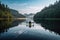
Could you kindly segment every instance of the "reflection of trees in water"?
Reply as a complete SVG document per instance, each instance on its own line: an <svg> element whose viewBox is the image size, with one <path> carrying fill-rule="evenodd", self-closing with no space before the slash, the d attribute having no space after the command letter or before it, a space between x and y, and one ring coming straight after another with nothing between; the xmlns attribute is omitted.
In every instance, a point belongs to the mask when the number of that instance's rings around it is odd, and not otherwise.
<svg viewBox="0 0 60 40"><path fill-rule="evenodd" d="M43 27L46 27L44 28L49 29L56 32L60 34L59 29L60 31L60 0L59 1L54 3L54 4L44 8L39 12L36 13L34 17L34 21L38 23L41 23Z"/></svg>
<svg viewBox="0 0 60 40"><path fill-rule="evenodd" d="M3 28L7 28L9 25L9 23L10 25L12 21L5 20L1 20L0 23L0 29Z"/></svg>
<svg viewBox="0 0 60 40"><path fill-rule="evenodd" d="M16 26L24 21L25 20L14 20L10 26L11 27L12 27Z"/></svg>
<svg viewBox="0 0 60 40"><path fill-rule="evenodd" d="M6 32L7 32L7 28L9 28L9 27L12 22L12 21L6 19L4 20L0 20L0 33L5 31Z"/></svg>
<svg viewBox="0 0 60 40"><path fill-rule="evenodd" d="M55 32L60 34L60 20L43 20L45 21L41 22L42 27L45 27L43 28L48 29Z"/></svg>
<svg viewBox="0 0 60 40"><path fill-rule="evenodd" d="M10 21L6 20L0 20L0 33L7 32L9 28L16 26L20 23L24 21L22 21L18 20L20 21L16 20L14 21L8 20Z"/></svg>

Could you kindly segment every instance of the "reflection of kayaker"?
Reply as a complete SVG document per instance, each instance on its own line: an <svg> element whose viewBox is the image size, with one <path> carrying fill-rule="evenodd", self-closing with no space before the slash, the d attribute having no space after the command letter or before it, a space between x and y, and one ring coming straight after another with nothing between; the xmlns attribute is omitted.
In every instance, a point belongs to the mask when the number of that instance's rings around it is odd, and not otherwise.
<svg viewBox="0 0 60 40"><path fill-rule="evenodd" d="M34 23L30 21L29 22L25 22L29 24L25 26L27 26L31 27L29 28L34 27ZM33 23L33 24L32 25L32 23Z"/></svg>
<svg viewBox="0 0 60 40"><path fill-rule="evenodd" d="M32 24L30 20L29 22L29 26L30 28Z"/></svg>

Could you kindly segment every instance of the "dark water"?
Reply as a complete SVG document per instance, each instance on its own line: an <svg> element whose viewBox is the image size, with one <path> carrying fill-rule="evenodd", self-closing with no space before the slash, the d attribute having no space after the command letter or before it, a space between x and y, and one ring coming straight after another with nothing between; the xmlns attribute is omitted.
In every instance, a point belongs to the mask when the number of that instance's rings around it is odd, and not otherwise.
<svg viewBox="0 0 60 40"><path fill-rule="evenodd" d="M30 20L27 20L22 22L18 21L15 21L9 24L12 24L9 26L12 26L6 29L0 30L0 40L60 40L60 35L54 32L55 31L50 31L46 29L44 29L41 25L37 24L32 20L28 19ZM34 22L34 28L33 25L30 29L29 26L25 26L29 24L25 22L31 20L30 21Z"/></svg>

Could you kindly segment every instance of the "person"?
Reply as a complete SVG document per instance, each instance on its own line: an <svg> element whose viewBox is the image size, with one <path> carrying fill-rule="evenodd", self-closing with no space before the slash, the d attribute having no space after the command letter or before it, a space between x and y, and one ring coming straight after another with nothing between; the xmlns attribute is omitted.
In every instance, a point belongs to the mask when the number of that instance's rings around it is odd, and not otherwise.
<svg viewBox="0 0 60 40"><path fill-rule="evenodd" d="M34 27L34 23L33 22L29 21L30 22L26 22L26 23L30 24L25 26L29 26L30 29L32 26ZM33 23L33 25L31 24Z"/></svg>

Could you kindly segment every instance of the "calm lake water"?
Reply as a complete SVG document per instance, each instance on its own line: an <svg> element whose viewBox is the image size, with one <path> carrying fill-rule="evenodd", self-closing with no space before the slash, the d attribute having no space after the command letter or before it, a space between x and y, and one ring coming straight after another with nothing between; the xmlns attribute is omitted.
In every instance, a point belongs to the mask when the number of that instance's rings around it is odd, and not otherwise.
<svg viewBox="0 0 60 40"><path fill-rule="evenodd" d="M0 32L0 40L60 40L60 35L58 35L58 34L52 31L49 31L50 30L44 29L41 25L37 24L33 20L30 19L28 20L28 19L25 21L24 22L20 23L16 21L16 22L14 22L14 24L12 24L13 25L13 27L9 28L8 29L4 30L4 32ZM28 25L27 21L31 21L34 22L34 27L33 26L30 29L29 26L25 26ZM33 23L32 24L33 25ZM17 23L16 22L17 22ZM16 24L16 25L15 25Z"/></svg>

